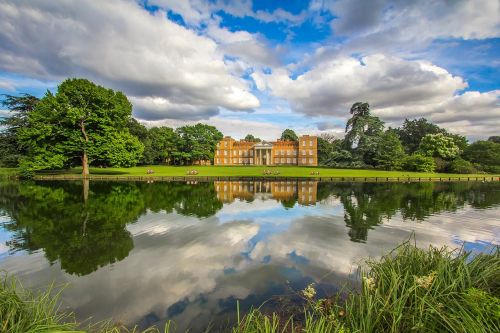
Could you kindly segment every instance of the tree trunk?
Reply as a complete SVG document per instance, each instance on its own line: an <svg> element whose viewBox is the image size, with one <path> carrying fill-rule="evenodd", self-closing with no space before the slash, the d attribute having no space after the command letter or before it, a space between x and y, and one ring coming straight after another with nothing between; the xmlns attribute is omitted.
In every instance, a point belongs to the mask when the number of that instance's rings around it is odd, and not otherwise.
<svg viewBox="0 0 500 333"><path fill-rule="evenodd" d="M88 158L87 151L86 152L87 147L85 146L83 151L82 160L82 175L84 178L88 178L89 174ZM81 131L83 135L86 145L88 141L88 137L85 130L85 125L84 120L81 120L80 123Z"/></svg>
<svg viewBox="0 0 500 333"><path fill-rule="evenodd" d="M84 178L88 178L89 174L88 158L87 153L88 152L84 151L81 159L82 161L82 175Z"/></svg>

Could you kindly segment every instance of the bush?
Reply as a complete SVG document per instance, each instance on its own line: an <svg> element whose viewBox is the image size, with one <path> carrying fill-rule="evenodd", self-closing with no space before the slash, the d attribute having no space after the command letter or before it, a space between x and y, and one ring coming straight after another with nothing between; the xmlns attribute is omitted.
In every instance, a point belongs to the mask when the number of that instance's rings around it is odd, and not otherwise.
<svg viewBox="0 0 500 333"><path fill-rule="evenodd" d="M406 157L403 161L403 168L405 171L426 172L434 172L436 167L433 157L426 156L417 153Z"/></svg>
<svg viewBox="0 0 500 333"><path fill-rule="evenodd" d="M452 173L465 174L469 174L476 173L477 171L473 164L461 158L456 158L458 159L453 160L448 167L448 171Z"/></svg>

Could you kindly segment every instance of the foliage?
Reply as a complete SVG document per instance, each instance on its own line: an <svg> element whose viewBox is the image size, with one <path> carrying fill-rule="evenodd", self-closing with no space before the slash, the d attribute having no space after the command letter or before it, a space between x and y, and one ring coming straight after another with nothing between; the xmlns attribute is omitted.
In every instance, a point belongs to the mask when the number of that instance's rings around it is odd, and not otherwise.
<svg viewBox="0 0 500 333"><path fill-rule="evenodd" d="M0 331L12 333L43 333L47 332L56 333L60 332L77 333L83 333L87 332L98 333L166 333L170 332L171 326L171 322L167 321L162 331L154 326L140 331L137 327L130 329L122 325L114 324L110 321L100 322L86 325L76 322L74 313L62 310L59 305L59 299L64 288L57 288L52 285L48 287L45 291L31 291L23 287L16 278L4 275L0 279Z"/></svg>
<svg viewBox="0 0 500 333"><path fill-rule="evenodd" d="M97 85L85 79L68 79L59 85L55 96L49 91L36 105L34 109L28 116L28 125L18 132L21 142L28 147L28 156L21 161L21 168L29 172L39 170L64 168L79 164L83 166L83 173L87 175L88 165L95 161L96 163L113 166L128 166L136 164L143 148L136 137L131 135L127 127L131 118L132 106L124 94Z"/></svg>
<svg viewBox="0 0 500 333"><path fill-rule="evenodd" d="M379 260L367 260L367 269L360 270L361 292L349 291L345 300L338 296L325 299L307 298L304 309L289 317L282 318L275 312L267 314L256 308L239 321L233 332L283 332L287 331L324 332L498 332L500 328L500 293L498 279L500 272L500 255L498 249L488 254L482 254L472 257L471 252L431 247L425 251L409 243L405 243Z"/></svg>
<svg viewBox="0 0 500 333"><path fill-rule="evenodd" d="M29 113L33 110L39 99L29 94L22 94L21 96L5 95L3 100L0 103L4 107L5 107L10 111L10 115L4 119L0 118L0 166L17 167L19 163L19 159L27 153L27 149L19 140L17 134L20 129L27 126Z"/></svg>
<svg viewBox="0 0 500 333"><path fill-rule="evenodd" d="M351 107L350 112L353 116L347 121L346 128L346 133L343 144L345 150L350 151L355 160L368 165L374 165L375 163L374 159L380 138L383 132L384 123L377 117L370 115L370 107L368 103L358 102Z"/></svg>
<svg viewBox="0 0 500 333"><path fill-rule="evenodd" d="M288 141L298 141L298 137L296 133L293 130L289 129L285 129L282 134L281 136L281 140Z"/></svg>
<svg viewBox="0 0 500 333"><path fill-rule="evenodd" d="M77 325L73 313L61 312L58 304L58 300L61 290L56 291L52 285L42 293L33 292L24 288L20 284L15 278L3 274L0 278L0 331L14 333L28 333L41 332L70 331L76 329Z"/></svg>
<svg viewBox="0 0 500 333"><path fill-rule="evenodd" d="M396 133L398 134L407 153L411 154L417 151L422 140L425 136L429 134L433 134L444 133L444 129L442 129L438 126L434 124L430 123L424 118L410 120L406 119L403 124L400 128L395 129Z"/></svg>
<svg viewBox="0 0 500 333"><path fill-rule="evenodd" d="M213 160L217 143L223 138L222 133L212 126L199 123L193 126L187 125L179 128L175 131L178 136L178 140L177 151L172 153L172 161L176 164L191 164L195 161L209 160Z"/></svg>
<svg viewBox="0 0 500 333"><path fill-rule="evenodd" d="M418 151L424 155L429 156L442 158L446 160L450 160L458 156L460 152L459 148L451 137L442 133L436 134L428 134L422 138Z"/></svg>
<svg viewBox="0 0 500 333"><path fill-rule="evenodd" d="M403 169L407 171L422 172L434 172L436 167L434 159L431 157L427 156L417 153L415 153L406 157L403 161Z"/></svg>
<svg viewBox="0 0 500 333"><path fill-rule="evenodd" d="M489 141L500 144L500 136L491 136L488 138L488 142Z"/></svg>
<svg viewBox="0 0 500 333"><path fill-rule="evenodd" d="M245 141L254 142L260 142L263 141L259 138L258 138L251 134L247 134L244 139Z"/></svg>
<svg viewBox="0 0 500 333"><path fill-rule="evenodd" d="M180 139L177 133L172 128L166 127L152 127L147 133L147 137L145 141L145 150L143 160L143 164L169 164L178 151L178 146Z"/></svg>
<svg viewBox="0 0 500 333"><path fill-rule="evenodd" d="M476 141L470 145L466 148L463 154L463 158L475 164L482 170L495 173L500 172L500 144L492 141Z"/></svg>
<svg viewBox="0 0 500 333"><path fill-rule="evenodd" d="M346 302L346 317L343 323L354 331L371 332L495 332L500 330L500 291L498 281L500 266L500 253L498 249L489 254L482 254L472 257L470 252L431 247L427 250L420 249L407 242L380 260L371 260L367 261L368 269L360 274L364 285L360 294L351 294Z"/></svg>
<svg viewBox="0 0 500 333"><path fill-rule="evenodd" d="M387 170L401 170L403 161L405 154L400 140L398 136L392 131L386 131L382 136L379 142L375 157L376 162L378 167Z"/></svg>
<svg viewBox="0 0 500 333"><path fill-rule="evenodd" d="M452 161L448 167L448 171L453 173L462 174L472 174L477 172L472 163L461 158L457 158Z"/></svg>

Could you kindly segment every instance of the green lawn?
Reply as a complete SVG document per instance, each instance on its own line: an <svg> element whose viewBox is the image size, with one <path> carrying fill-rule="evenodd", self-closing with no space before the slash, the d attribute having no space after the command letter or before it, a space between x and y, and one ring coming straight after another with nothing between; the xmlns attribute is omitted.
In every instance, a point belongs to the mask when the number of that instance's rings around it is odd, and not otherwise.
<svg viewBox="0 0 500 333"><path fill-rule="evenodd" d="M237 177L242 176L255 177L264 176L264 170L270 170L274 173L266 176L277 177L275 176L284 177L474 177L493 176L483 174L473 175L433 173L420 173L400 171L363 170L353 169L337 169L317 167L299 167L245 166L156 166L142 166L127 168L90 168L91 175L108 176L145 176L186 176L189 170L194 170L198 171L197 176L233 176ZM81 173L81 168L77 168L65 171L43 172L44 175L77 175ZM148 169L154 170L154 174L147 174ZM319 175L311 175L312 172L319 172ZM280 173L278 175L274 174L276 171Z"/></svg>

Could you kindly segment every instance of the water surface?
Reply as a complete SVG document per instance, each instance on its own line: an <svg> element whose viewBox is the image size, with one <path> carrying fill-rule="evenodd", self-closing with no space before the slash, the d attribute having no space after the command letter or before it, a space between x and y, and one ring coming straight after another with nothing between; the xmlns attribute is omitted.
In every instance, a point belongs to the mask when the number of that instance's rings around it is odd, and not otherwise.
<svg viewBox="0 0 500 333"><path fill-rule="evenodd" d="M276 295L286 295L314 281L321 295L331 293L352 278L362 257L381 255L414 234L419 246L438 245L461 246L474 251L486 251L500 243L500 183L473 182L396 184L392 183L319 183L314 181L294 182L204 182L200 183L136 182L0 182L0 268L21 278L24 284L31 287L44 287L53 281L69 284L62 298L64 306L76 312L80 320L91 316L97 320L113 317L115 321L144 326L161 323L168 319L174 319L181 329L190 327L197 332L211 323L217 327L233 320L238 299L243 309L260 304Z"/></svg>

